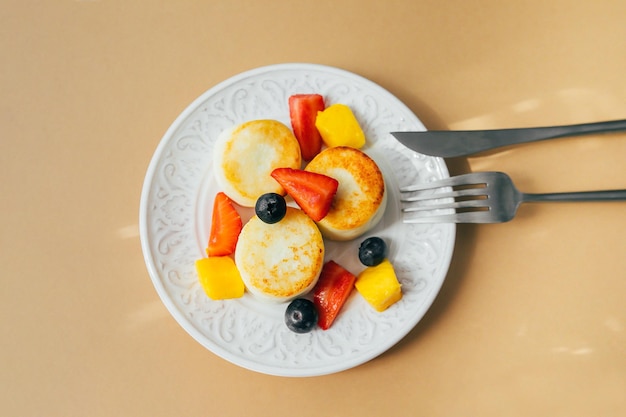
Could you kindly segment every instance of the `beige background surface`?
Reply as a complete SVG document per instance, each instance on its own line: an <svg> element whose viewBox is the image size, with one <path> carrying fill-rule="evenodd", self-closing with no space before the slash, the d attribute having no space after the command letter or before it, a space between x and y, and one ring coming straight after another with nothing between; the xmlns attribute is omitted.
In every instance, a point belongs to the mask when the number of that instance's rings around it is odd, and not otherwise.
<svg viewBox="0 0 626 417"><path fill-rule="evenodd" d="M124 416L486 416L618 417L626 415L626 203L524 205L514 221L502 225L459 226L455 255L444 287L428 314L404 340L379 358L351 370L323 377L292 379L257 374L228 363L201 347L173 320L157 296L144 265L138 234L139 197L145 172L159 140L178 114L196 97L220 81L247 69L283 62L308 62L337 66L372 79L404 101L430 129L492 128L587 122L626 117L626 3L619 0L582 1L390 0L244 1L2 1L0 5L0 64L1 281L0 415L17 417ZM551 141L448 162L453 173L483 170L506 170L523 190L531 192L626 188L626 136L622 134Z"/></svg>

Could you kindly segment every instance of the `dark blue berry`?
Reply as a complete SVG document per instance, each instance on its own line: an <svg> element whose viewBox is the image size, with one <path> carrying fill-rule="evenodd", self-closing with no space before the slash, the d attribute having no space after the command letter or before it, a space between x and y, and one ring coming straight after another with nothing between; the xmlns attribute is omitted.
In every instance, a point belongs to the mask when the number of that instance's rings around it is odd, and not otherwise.
<svg viewBox="0 0 626 417"><path fill-rule="evenodd" d="M275 193L266 193L259 197L255 205L255 214L264 222L270 224L276 223L284 217L286 213L286 203L284 197Z"/></svg>
<svg viewBox="0 0 626 417"><path fill-rule="evenodd" d="M358 255L361 263L367 266L375 266L381 263L385 258L387 254L387 246L384 240L378 237L370 237L363 241L360 245Z"/></svg>
<svg viewBox="0 0 626 417"><path fill-rule="evenodd" d="M298 333L307 333L314 329L317 324L318 318L318 313L312 301L302 298L298 298L291 301L286 310L284 318L287 326L291 331Z"/></svg>

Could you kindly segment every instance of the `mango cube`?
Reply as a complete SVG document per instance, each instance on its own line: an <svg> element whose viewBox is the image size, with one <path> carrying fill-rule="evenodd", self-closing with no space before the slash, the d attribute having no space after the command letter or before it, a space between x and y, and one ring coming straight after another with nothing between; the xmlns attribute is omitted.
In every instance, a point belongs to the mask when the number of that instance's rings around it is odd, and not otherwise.
<svg viewBox="0 0 626 417"><path fill-rule="evenodd" d="M356 289L364 298L376 311L381 312L402 298L401 284L399 283L393 267L390 261L386 259L379 264L375 266L367 268L360 273L355 283Z"/></svg>
<svg viewBox="0 0 626 417"><path fill-rule="evenodd" d="M324 142L328 147L345 146L356 148L361 148L365 143L365 135L351 109L347 105L341 104L334 104L317 113L315 124Z"/></svg>
<svg viewBox="0 0 626 417"><path fill-rule="evenodd" d="M210 299L217 300L243 297L245 289L243 281L233 259L228 256L216 256L214 257L203 258L196 261L195 265L199 280L205 292Z"/></svg>

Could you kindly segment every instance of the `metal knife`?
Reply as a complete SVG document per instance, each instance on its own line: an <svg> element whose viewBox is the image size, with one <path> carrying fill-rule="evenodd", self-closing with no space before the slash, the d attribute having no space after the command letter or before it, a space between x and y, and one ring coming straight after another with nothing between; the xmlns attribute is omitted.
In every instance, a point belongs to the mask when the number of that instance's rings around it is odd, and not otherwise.
<svg viewBox="0 0 626 417"><path fill-rule="evenodd" d="M602 133L626 130L626 120L614 120L601 122L547 127L521 128L488 130L473 130L453 131L435 130L419 132L391 132L393 136L404 145L417 152L428 155L443 157L455 157L466 156L500 147L561 137L574 136L596 133Z"/></svg>

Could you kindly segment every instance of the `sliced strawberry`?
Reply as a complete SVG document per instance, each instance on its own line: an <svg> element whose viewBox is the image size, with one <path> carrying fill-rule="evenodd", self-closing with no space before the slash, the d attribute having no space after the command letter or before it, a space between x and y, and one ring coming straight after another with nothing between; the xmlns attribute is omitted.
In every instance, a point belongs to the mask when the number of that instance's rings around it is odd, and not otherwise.
<svg viewBox="0 0 626 417"><path fill-rule="evenodd" d="M305 213L315 221L319 221L327 215L331 207L332 202L338 187L338 181L331 177L321 174L298 169L288 168L277 168L272 171L271 175L285 190Z"/></svg>
<svg viewBox="0 0 626 417"><path fill-rule="evenodd" d="M347 299L353 289L356 277L340 265L332 261L328 261L323 267L318 282L313 291L313 300L318 312L318 324L321 329L326 330L331 326Z"/></svg>
<svg viewBox="0 0 626 417"><path fill-rule="evenodd" d="M215 197L212 216L212 221L210 234L207 251L208 256L225 256L234 253L238 238L243 226L241 218L229 197L224 192L219 192Z"/></svg>
<svg viewBox="0 0 626 417"><path fill-rule="evenodd" d="M315 124L318 111L323 111L325 108L324 98L318 94L297 94L289 97L289 106L291 123L294 134L300 145L302 158L307 162L320 152L322 143L322 138Z"/></svg>

